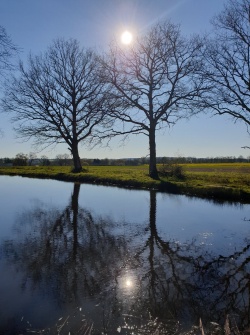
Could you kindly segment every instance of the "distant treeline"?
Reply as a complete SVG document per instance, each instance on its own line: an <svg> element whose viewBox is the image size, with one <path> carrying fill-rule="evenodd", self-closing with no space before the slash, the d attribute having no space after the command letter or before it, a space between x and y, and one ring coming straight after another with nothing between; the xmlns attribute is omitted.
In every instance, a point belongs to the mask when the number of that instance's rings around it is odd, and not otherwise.
<svg viewBox="0 0 250 335"><path fill-rule="evenodd" d="M69 154L58 155L54 158L50 159L46 156L37 157L33 152L28 155L21 153L17 154L15 158L0 158L0 166L34 166L38 165L47 166L73 166L73 161ZM181 164L188 163L235 163L243 162L245 163L250 162L250 156L245 158L241 155L237 157L232 156L222 157L208 157L204 158L190 157L157 157L157 164L166 164L177 163ZM103 159L96 158L92 159L85 158L80 160L83 166L136 166L145 164L149 164L149 157L142 157L140 158L134 158L112 159L107 158Z"/></svg>

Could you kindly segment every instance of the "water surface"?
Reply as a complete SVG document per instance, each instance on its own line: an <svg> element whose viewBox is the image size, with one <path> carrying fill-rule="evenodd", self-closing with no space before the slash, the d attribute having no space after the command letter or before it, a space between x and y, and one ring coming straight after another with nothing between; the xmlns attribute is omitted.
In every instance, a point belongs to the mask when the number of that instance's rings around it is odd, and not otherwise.
<svg viewBox="0 0 250 335"><path fill-rule="evenodd" d="M245 328L249 326L250 230L250 206L237 204L217 204L211 201L151 191L138 191L109 187L16 177L0 176L0 334L26 333L37 330L52 328L67 317L69 329L79 329L80 325L91 334L132 334L136 328L138 334L147 326L176 327L178 322L180 328L187 329L198 322L200 316L204 323L211 321L223 323L227 314L234 317L240 327Z"/></svg>

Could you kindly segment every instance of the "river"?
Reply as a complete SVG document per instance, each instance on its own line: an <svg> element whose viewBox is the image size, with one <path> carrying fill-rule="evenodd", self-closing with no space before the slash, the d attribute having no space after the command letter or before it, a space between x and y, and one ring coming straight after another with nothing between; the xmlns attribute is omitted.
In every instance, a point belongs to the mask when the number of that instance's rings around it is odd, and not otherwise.
<svg viewBox="0 0 250 335"><path fill-rule="evenodd" d="M191 197L144 190L131 190L112 187L16 177L0 176L0 334L19 334L38 333L42 330L47 334L57 333L68 334L81 329L84 334L138 334L153 333L158 329L160 334L167 334L166 329L174 334L189 330L201 320L206 328L212 322L223 326L227 316L242 329L250 326L249 295L250 283L250 204L225 203Z"/></svg>

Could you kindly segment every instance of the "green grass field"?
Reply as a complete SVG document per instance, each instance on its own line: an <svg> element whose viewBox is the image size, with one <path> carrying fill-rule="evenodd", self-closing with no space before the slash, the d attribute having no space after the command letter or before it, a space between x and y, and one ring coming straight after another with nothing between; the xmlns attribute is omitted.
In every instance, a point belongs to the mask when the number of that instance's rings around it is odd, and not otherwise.
<svg viewBox="0 0 250 335"><path fill-rule="evenodd" d="M38 166L16 167L0 167L0 174L5 175L17 175L38 178L46 178L78 182L83 182L112 185L143 189L155 189L163 191L207 197L222 200L240 201L250 203L250 163L227 163L221 164L217 163L215 164L180 164L183 171L183 178L160 176L160 180L154 180L149 177L148 172L148 165L134 166L90 166L86 167L85 171L76 174L71 172L71 168L55 166L47 167Z"/></svg>

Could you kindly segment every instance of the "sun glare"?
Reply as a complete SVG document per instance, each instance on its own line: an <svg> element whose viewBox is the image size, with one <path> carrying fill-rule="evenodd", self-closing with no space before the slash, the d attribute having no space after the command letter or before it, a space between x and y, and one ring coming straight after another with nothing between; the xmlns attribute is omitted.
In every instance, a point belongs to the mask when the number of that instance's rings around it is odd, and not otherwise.
<svg viewBox="0 0 250 335"><path fill-rule="evenodd" d="M126 45L132 44L131 43L133 39L133 35L128 31L124 31L121 36L121 42Z"/></svg>
<svg viewBox="0 0 250 335"><path fill-rule="evenodd" d="M127 287L131 287L132 285L132 281L129 279L126 280L126 285Z"/></svg>

